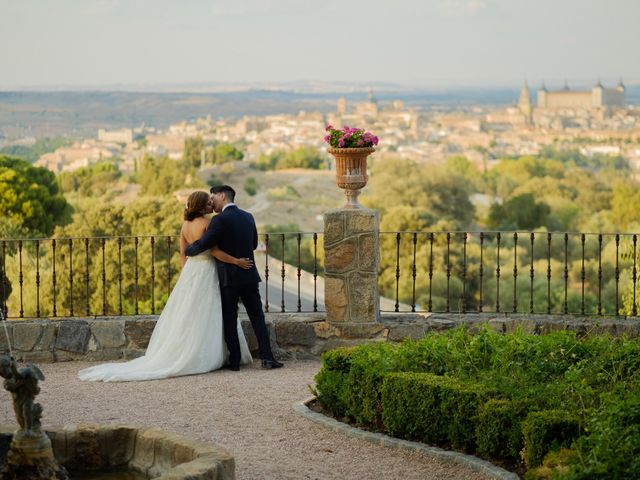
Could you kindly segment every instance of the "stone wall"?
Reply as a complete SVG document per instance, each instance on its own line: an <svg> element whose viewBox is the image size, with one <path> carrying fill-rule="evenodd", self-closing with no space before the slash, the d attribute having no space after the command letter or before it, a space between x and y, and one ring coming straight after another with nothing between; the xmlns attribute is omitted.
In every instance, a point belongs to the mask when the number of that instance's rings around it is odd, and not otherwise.
<svg viewBox="0 0 640 480"><path fill-rule="evenodd" d="M464 325L473 330L484 324L501 333L509 333L521 329L525 332L539 334L562 330L576 331L580 336L605 333L615 336L626 335L632 337L640 336L640 318L612 317L603 318L589 317L510 314L384 314L378 323L365 326L356 324L339 324L328 322L325 313L265 313L274 353L280 359L293 359L316 358L323 352L341 346L347 346L373 341L389 341L398 342L408 338L418 339L431 332L442 331ZM8 321L7 328L15 357L21 362L51 362L75 360L99 361L135 358L143 354L148 344L157 316L104 318ZM251 348L257 359L257 344L247 316L240 315L241 322ZM5 336L0 331L0 350L7 352L8 348Z"/></svg>

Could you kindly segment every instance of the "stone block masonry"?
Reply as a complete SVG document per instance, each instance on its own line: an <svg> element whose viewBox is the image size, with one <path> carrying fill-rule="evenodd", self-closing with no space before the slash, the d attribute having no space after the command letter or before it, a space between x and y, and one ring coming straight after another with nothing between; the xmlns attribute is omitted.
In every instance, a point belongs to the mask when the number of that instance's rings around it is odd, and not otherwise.
<svg viewBox="0 0 640 480"><path fill-rule="evenodd" d="M379 323L380 318L379 309L378 275L379 261L379 214L376 210L362 209L333 209L324 214L325 285L325 305L328 322L337 326L343 326L355 336L361 336L358 332L371 330L363 326ZM352 325L359 325L355 328L348 328Z"/></svg>

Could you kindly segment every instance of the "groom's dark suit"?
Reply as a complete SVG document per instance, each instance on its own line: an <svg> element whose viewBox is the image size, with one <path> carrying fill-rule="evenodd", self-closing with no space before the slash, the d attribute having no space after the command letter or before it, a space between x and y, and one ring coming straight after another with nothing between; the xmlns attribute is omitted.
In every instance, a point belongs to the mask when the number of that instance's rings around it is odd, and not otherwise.
<svg viewBox="0 0 640 480"><path fill-rule="evenodd" d="M239 366L241 355L237 329L238 299L242 300L250 320L257 339L262 360L273 360L268 331L265 322L258 285L261 280L256 267L253 253L258 243L257 229L252 215L233 205L228 205L221 213L213 217L207 230L200 239L186 248L186 256L194 256L215 246L236 258L250 258L253 262L252 268L246 270L234 265L217 261L217 267L221 290L222 307L225 342L229 351L229 363L232 368Z"/></svg>

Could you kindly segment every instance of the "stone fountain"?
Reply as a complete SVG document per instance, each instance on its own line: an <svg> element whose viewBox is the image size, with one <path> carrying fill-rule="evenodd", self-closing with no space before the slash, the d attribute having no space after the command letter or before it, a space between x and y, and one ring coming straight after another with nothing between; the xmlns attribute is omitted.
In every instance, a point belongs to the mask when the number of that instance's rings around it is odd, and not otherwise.
<svg viewBox="0 0 640 480"><path fill-rule="evenodd" d="M9 350L9 355L0 355L0 374L4 379L4 387L12 396L14 410L19 428L13 434L5 462L0 471L0 480L15 480L22 479L45 480L70 480L67 472L55 459L50 439L42 430L41 422L42 412L42 405L33 401L40 391L38 382L44 380L44 374L35 364L28 364L19 370L11 350L11 342L7 331L4 307L0 304L0 320L3 325Z"/></svg>

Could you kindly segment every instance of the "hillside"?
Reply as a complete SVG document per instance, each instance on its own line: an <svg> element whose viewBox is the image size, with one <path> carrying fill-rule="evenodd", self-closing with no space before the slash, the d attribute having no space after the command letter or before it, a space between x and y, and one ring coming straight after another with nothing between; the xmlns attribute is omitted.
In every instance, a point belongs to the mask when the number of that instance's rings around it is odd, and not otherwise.
<svg viewBox="0 0 640 480"><path fill-rule="evenodd" d="M268 224L297 224L303 232L318 232L323 230L322 214L329 209L338 207L344 203L344 195L335 182L335 172L303 169L296 169L269 171L252 170L245 162L235 162L232 172L221 173L222 167L205 169L200 172L202 178L206 183L213 175L219 183L221 181L234 187L237 192L236 200L239 206L253 212L259 227ZM257 195L251 196L242 188L250 177L256 179Z"/></svg>

